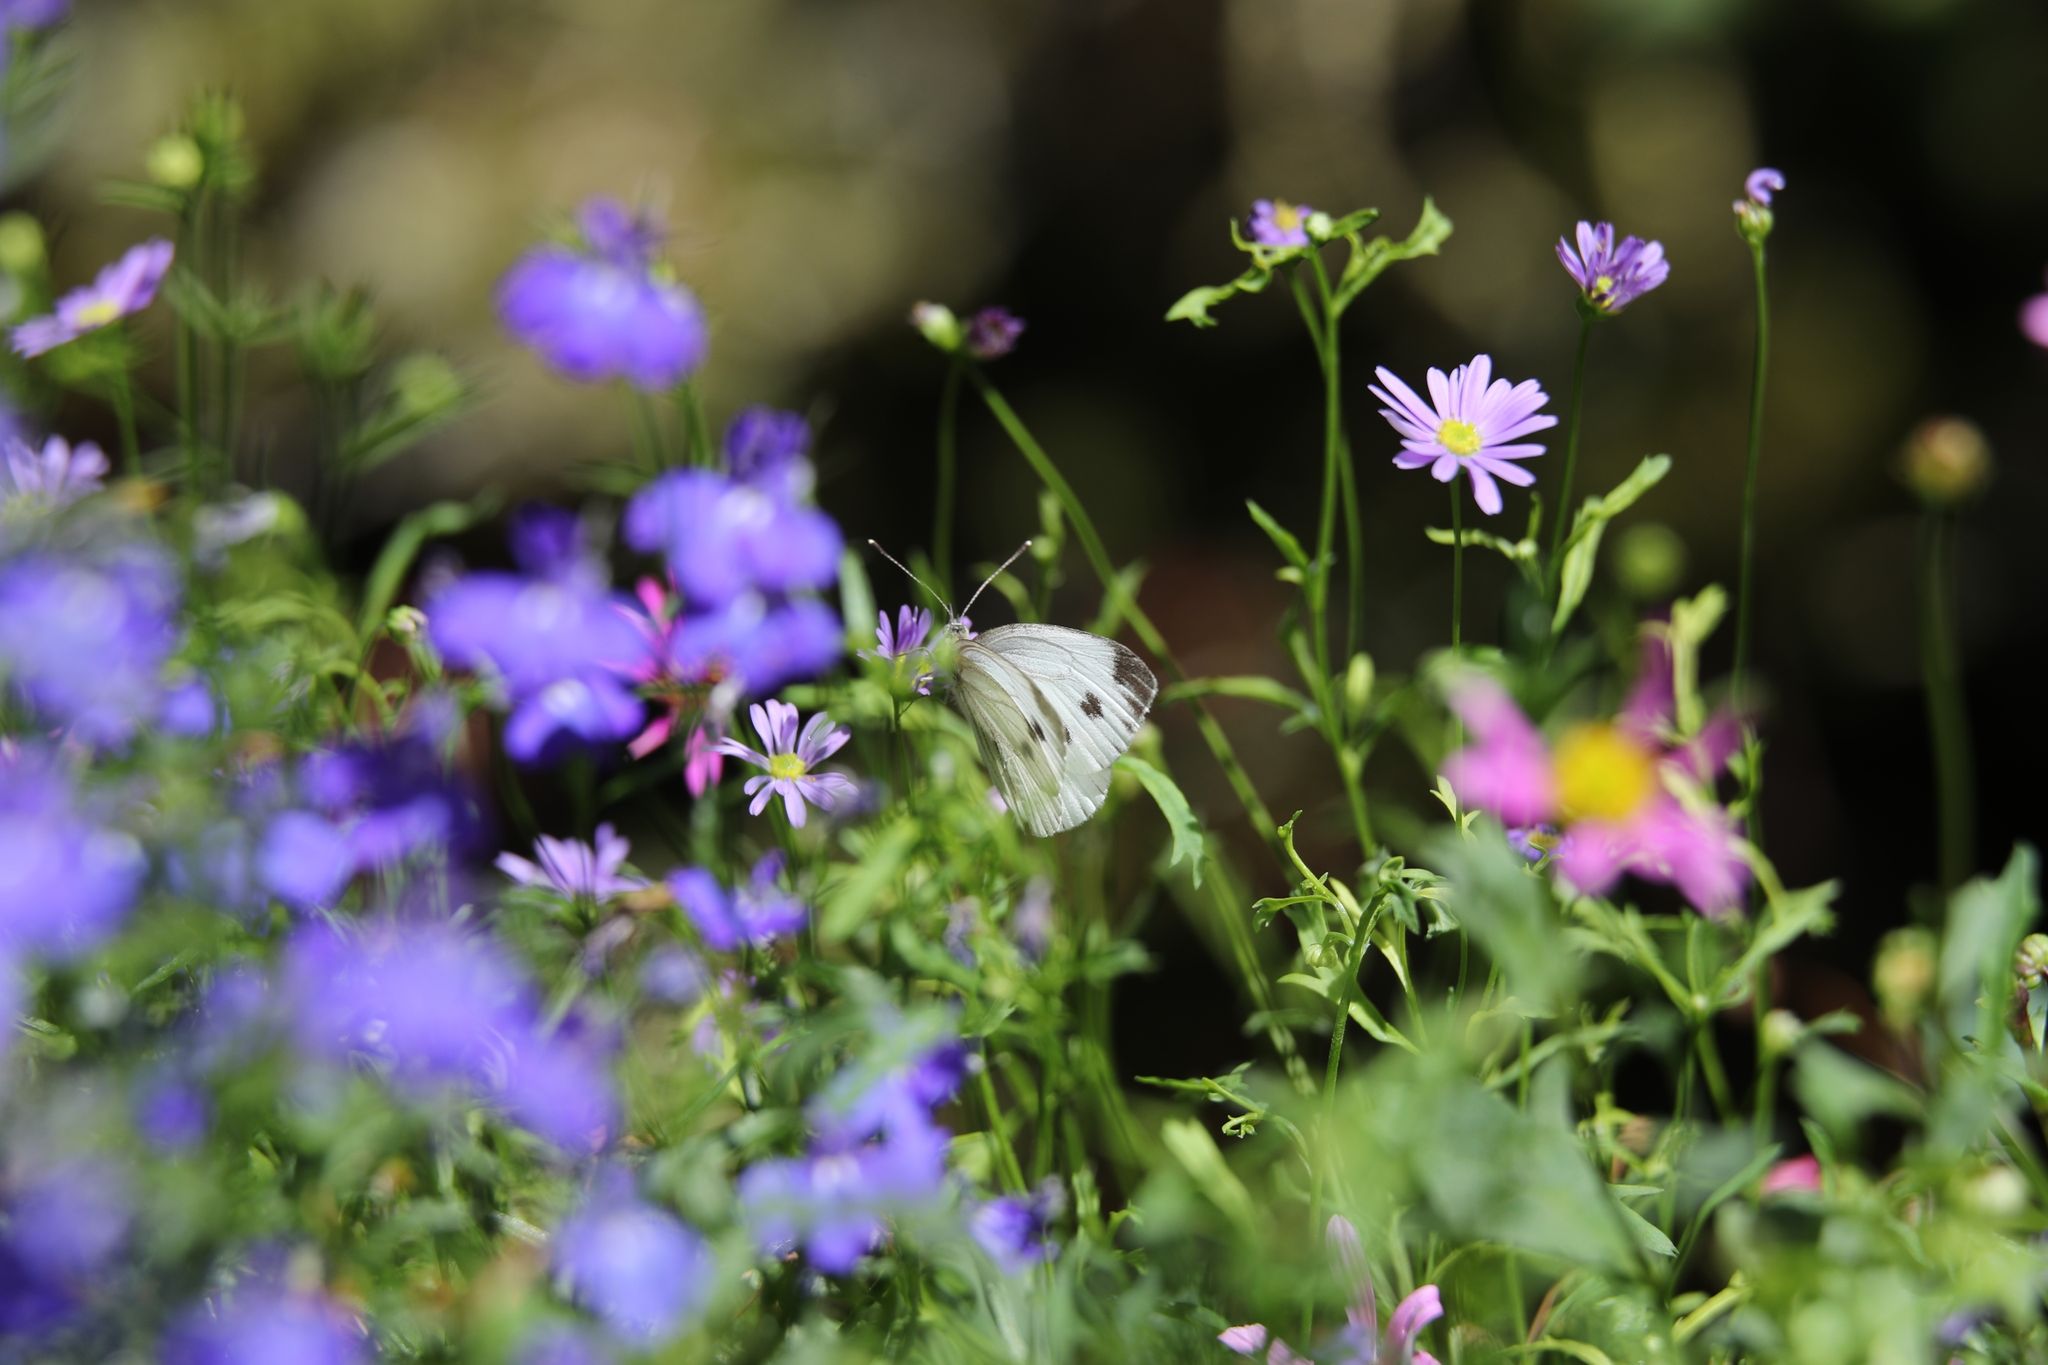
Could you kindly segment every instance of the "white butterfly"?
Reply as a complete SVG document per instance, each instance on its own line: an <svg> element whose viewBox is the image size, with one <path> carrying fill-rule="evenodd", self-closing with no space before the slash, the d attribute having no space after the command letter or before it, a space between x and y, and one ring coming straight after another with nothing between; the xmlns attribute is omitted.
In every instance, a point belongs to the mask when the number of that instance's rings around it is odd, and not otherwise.
<svg viewBox="0 0 2048 1365"><path fill-rule="evenodd" d="M947 608L946 637L956 644L958 663L953 696L975 731L983 764L1011 810L1030 833L1042 837L1078 826L1100 809L1108 790L1112 765L1134 740L1158 688L1155 676L1133 651L1113 640L1081 630L1021 622L973 634L964 614L997 575L990 575L959 615ZM870 540L870 545L908 574L909 570ZM1003 568L1030 546L1028 540Z"/></svg>

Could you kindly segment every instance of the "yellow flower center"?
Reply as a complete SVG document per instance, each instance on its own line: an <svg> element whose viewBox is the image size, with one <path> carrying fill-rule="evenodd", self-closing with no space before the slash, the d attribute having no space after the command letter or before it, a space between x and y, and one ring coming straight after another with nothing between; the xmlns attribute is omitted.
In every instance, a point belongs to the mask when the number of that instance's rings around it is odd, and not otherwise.
<svg viewBox="0 0 2048 1365"><path fill-rule="evenodd" d="M83 327L89 329L100 328L117 320L121 315L120 307L116 302L102 299L88 303L78 308L75 315L77 322Z"/></svg>
<svg viewBox="0 0 2048 1365"><path fill-rule="evenodd" d="M772 779L790 780L802 777L807 771L807 766L799 756L793 753L781 753L770 756L768 771Z"/></svg>
<svg viewBox="0 0 2048 1365"><path fill-rule="evenodd" d="M1627 735L1608 724L1586 724L1573 727L1561 736L1553 750L1552 764L1561 813L1567 822L1587 820L1622 821L1634 815L1652 795L1657 784L1653 756Z"/></svg>
<svg viewBox="0 0 2048 1365"><path fill-rule="evenodd" d="M1284 200L1274 200L1272 211L1272 219L1275 225L1284 230L1291 230L1299 226L1304 219L1300 208Z"/></svg>
<svg viewBox="0 0 2048 1365"><path fill-rule="evenodd" d="M1476 427L1468 422L1454 419L1443 422L1437 434L1438 441L1452 454L1462 457L1477 453L1482 444L1482 438Z"/></svg>

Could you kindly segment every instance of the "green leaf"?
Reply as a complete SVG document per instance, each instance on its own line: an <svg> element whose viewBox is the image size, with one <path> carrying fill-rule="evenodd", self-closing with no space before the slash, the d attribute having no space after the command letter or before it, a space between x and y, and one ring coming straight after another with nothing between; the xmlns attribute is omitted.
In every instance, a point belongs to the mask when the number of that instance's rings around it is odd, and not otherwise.
<svg viewBox="0 0 2048 1365"><path fill-rule="evenodd" d="M1617 1200L1616 1205L1622 1217L1622 1221L1634 1238L1638 1248L1647 1254L1666 1259L1675 1257L1677 1248L1666 1234L1626 1204Z"/></svg>
<svg viewBox="0 0 2048 1365"><path fill-rule="evenodd" d="M1959 888L1950 901L1940 955L1938 996L1949 1031L1956 1037L1975 1036L1981 1049L1991 1047L2005 1034L2005 1021L2014 986L2013 959L2020 941L2039 915L2038 857L2031 845L2018 845L1996 881L1979 876Z"/></svg>
<svg viewBox="0 0 2048 1365"><path fill-rule="evenodd" d="M1335 240L1349 237L1377 221L1382 214L1378 208L1365 208L1348 213L1332 222L1324 240Z"/></svg>
<svg viewBox="0 0 2048 1365"><path fill-rule="evenodd" d="M1196 1186L1248 1238L1257 1238L1260 1225L1250 1193L1226 1163L1213 1137L1201 1123L1189 1118L1168 1119L1161 1127L1160 1138L1171 1155L1180 1163Z"/></svg>
<svg viewBox="0 0 2048 1365"><path fill-rule="evenodd" d="M1837 1144L1846 1144L1864 1120L1877 1114L1907 1119L1919 1116L1922 1108L1921 1096L1898 1077L1851 1057L1831 1046L1823 1045L1802 1049L1797 1060L1792 1085L1803 1109L1827 1130Z"/></svg>
<svg viewBox="0 0 2048 1365"><path fill-rule="evenodd" d="M1505 975L1511 992L1540 1011L1555 1011L1575 990L1581 966L1579 953L1564 933L1548 887L1508 845L1497 824L1481 820L1468 835L1442 828L1424 845L1420 861L1442 874L1441 901Z"/></svg>
<svg viewBox="0 0 2048 1365"><path fill-rule="evenodd" d="M1353 238L1352 253L1334 289L1332 307L1340 312L1387 268L1395 263L1436 255L1453 230L1452 222L1438 210L1431 199L1425 198L1417 224L1405 240L1397 243L1383 236L1361 244Z"/></svg>
<svg viewBox="0 0 2048 1365"><path fill-rule="evenodd" d="M1170 864L1177 867L1184 859L1189 863L1192 880L1199 888L1205 851L1205 831L1180 789L1166 773L1137 757L1127 754L1117 761L1117 767L1134 775L1150 794L1167 822L1172 838Z"/></svg>
<svg viewBox="0 0 2048 1365"><path fill-rule="evenodd" d="M1217 325L1208 310L1240 294L1254 294L1263 291L1271 281L1272 273L1267 265L1255 264L1234 280L1220 286L1201 286L1187 292L1169 308L1165 316L1167 321L1187 321L1198 327L1211 327Z"/></svg>
<svg viewBox="0 0 2048 1365"><path fill-rule="evenodd" d="M1297 537L1283 527L1255 501L1247 500L1246 506L1253 520L1268 536L1291 566L1305 573L1310 569L1310 560Z"/></svg>
<svg viewBox="0 0 2048 1365"><path fill-rule="evenodd" d="M1645 457L1628 477L1606 495L1587 499L1574 522L1565 544L1558 594L1552 625L1553 633L1560 632L1583 599L1590 586L1600 544L1607 523L1624 512L1667 475L1672 465L1669 455L1658 454Z"/></svg>
<svg viewBox="0 0 2048 1365"><path fill-rule="evenodd" d="M390 534L374 563L365 584L357 628L358 637L366 642L379 629L415 559L428 539L456 535L496 514L501 500L495 492L486 492L468 502L441 501L409 513Z"/></svg>
<svg viewBox="0 0 2048 1365"><path fill-rule="evenodd" d="M859 849L859 860L851 874L828 889L823 898L819 924L820 939L834 944L849 937L864 923L882 894L895 882L919 838L916 821L901 817Z"/></svg>

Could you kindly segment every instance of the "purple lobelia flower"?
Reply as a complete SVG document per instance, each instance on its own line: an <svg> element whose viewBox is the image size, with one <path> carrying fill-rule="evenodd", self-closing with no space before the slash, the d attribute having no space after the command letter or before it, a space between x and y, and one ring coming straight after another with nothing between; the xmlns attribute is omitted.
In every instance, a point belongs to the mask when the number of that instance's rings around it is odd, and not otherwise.
<svg viewBox="0 0 2048 1365"><path fill-rule="evenodd" d="M706 1298L715 1265L702 1238L678 1217L639 1198L628 1173L616 1167L601 1171L586 1202L556 1230L549 1255L553 1273L565 1296L591 1310L615 1335L643 1347L657 1346L682 1332Z"/></svg>
<svg viewBox="0 0 2048 1365"><path fill-rule="evenodd" d="M747 883L728 893L708 871L696 868L679 869L668 876L669 889L695 925L706 946L718 951L731 952L745 945L759 948L800 931L809 916L804 902L776 887L783 860L779 853L769 853L756 862Z"/></svg>
<svg viewBox="0 0 2048 1365"><path fill-rule="evenodd" d="M1064 1191L1056 1179L1047 1179L1028 1195L1004 1196L982 1203L971 1216L970 1229L977 1243L1006 1273L1017 1274L1054 1257L1057 1251L1051 1240L1051 1228L1064 1211Z"/></svg>
<svg viewBox="0 0 2048 1365"><path fill-rule="evenodd" d="M738 1190L743 1216L763 1250L778 1256L800 1245L814 1268L826 1274L847 1274L883 1241L889 1215L929 1208L943 1195L946 1133L914 1110L905 1110L877 1142L854 1142L835 1137L818 1142L805 1157L759 1161L740 1174Z"/></svg>
<svg viewBox="0 0 2048 1365"><path fill-rule="evenodd" d="M0 671L37 715L87 744L120 745L153 717L159 697L161 672L178 639L174 613L180 594L175 570L161 551L143 543L118 543L70 555L34 550L0 565Z"/></svg>
<svg viewBox="0 0 2048 1365"><path fill-rule="evenodd" d="M91 949L114 934L132 910L147 874L147 857L134 837L108 826L77 798L69 776L51 754L37 747L0 745L0 963L29 955L65 960Z"/></svg>
<svg viewBox="0 0 2048 1365"><path fill-rule="evenodd" d="M2030 297L2024 302L2020 314L2021 331L2037 346L2048 348L2048 292Z"/></svg>
<svg viewBox="0 0 2048 1365"><path fill-rule="evenodd" d="M972 358L986 362L1003 358L1012 352L1026 327L1025 321L1006 308L991 305L970 316L965 325L963 347Z"/></svg>
<svg viewBox="0 0 2048 1365"><path fill-rule="evenodd" d="M0 0L0 30L37 30L53 26L68 16L72 0Z"/></svg>
<svg viewBox="0 0 2048 1365"><path fill-rule="evenodd" d="M540 835L535 845L535 861L508 852L499 854L494 866L523 886L551 888L566 899L596 903L647 885L645 879L620 873L630 850L626 840L618 836L610 823L597 826L592 844Z"/></svg>
<svg viewBox="0 0 2048 1365"><path fill-rule="evenodd" d="M1255 201L1249 219L1249 236L1255 244L1266 247L1281 248L1305 247L1311 244L1307 229L1307 220L1314 211L1311 206L1282 200L1260 199Z"/></svg>
<svg viewBox="0 0 2048 1365"><path fill-rule="evenodd" d="M153 300L172 261L173 245L165 239L152 239L134 247L101 271L93 283L62 295L52 313L25 321L12 331L14 351L25 357L35 357L142 310Z"/></svg>
<svg viewBox="0 0 2048 1365"><path fill-rule="evenodd" d="M164 1064L139 1080L130 1095L136 1131L150 1147L161 1153L172 1154L190 1150L204 1140L211 1122L212 1106L206 1090L177 1064Z"/></svg>
<svg viewBox="0 0 2048 1365"><path fill-rule="evenodd" d="M363 1326L332 1300L317 1292L294 1292L271 1282L237 1287L233 1292L187 1310L159 1346L162 1365L264 1365L291 1360L296 1365L367 1365L374 1358Z"/></svg>
<svg viewBox="0 0 2048 1365"><path fill-rule="evenodd" d="M1403 452L1394 458L1395 467L1406 469L1428 468L1438 481L1449 483L1462 471L1470 478L1476 504L1488 515L1500 513L1503 505L1496 478L1523 487L1534 483L1536 476L1515 462L1542 454L1545 447L1518 439L1555 425L1558 418L1538 412L1549 399L1535 381L1492 380L1492 359L1483 353L1446 376L1440 369L1429 369L1427 379L1432 402L1426 402L1384 366L1375 371L1381 383L1368 389L1387 406L1379 411L1402 437Z"/></svg>
<svg viewBox="0 0 2048 1365"><path fill-rule="evenodd" d="M800 413L752 405L736 415L728 427L723 441L727 470L738 481L787 500L802 501L810 496L816 478L808 457L812 439L809 423Z"/></svg>
<svg viewBox="0 0 2048 1365"><path fill-rule="evenodd" d="M128 1240L133 1214L126 1170L99 1156L74 1156L39 1166L18 1162L0 1176L0 1284L0 1354L9 1359L44 1359L39 1353L8 1355L8 1349L61 1329L83 1317L95 1282L103 1276Z"/></svg>
<svg viewBox="0 0 2048 1365"><path fill-rule="evenodd" d="M1605 222L1594 224L1582 221L1576 227L1576 250L1570 240L1561 237L1555 247L1561 263L1580 288L1585 305L1600 314L1617 314L1638 298L1662 284L1670 274L1661 243L1629 235L1616 244L1614 225Z"/></svg>
<svg viewBox="0 0 2048 1365"><path fill-rule="evenodd" d="M1326 1227L1326 1245L1350 1291L1346 1330L1315 1358L1341 1365L1439 1365L1430 1353L1417 1349L1415 1341L1423 1329L1445 1315L1437 1285L1422 1285L1397 1305L1382 1338L1378 1328L1375 1292L1355 1226L1340 1216L1333 1216ZM1295 1351L1260 1323L1232 1327L1219 1335L1219 1341L1238 1355L1262 1357L1269 1365L1311 1365L1311 1358Z"/></svg>
<svg viewBox="0 0 2048 1365"><path fill-rule="evenodd" d="M668 645L668 662L677 674L702 686L730 683L739 695L759 695L826 670L840 658L845 647L839 617L829 606L812 598L775 599L748 591L718 607L682 617L676 622Z"/></svg>
<svg viewBox="0 0 2048 1365"><path fill-rule="evenodd" d="M110 468L107 457L95 443L81 442L75 447L61 437L50 436L39 449L23 439L8 438L0 443L0 509L28 508L43 511L62 507L100 489Z"/></svg>
<svg viewBox="0 0 2048 1365"><path fill-rule="evenodd" d="M665 390L687 378L703 363L708 335L699 305L689 291L663 277L651 257L659 242L658 228L629 214L614 201L600 199L587 202L580 217L583 239L580 248L554 244L536 247L515 264L501 283L498 298L500 317L509 332L569 379L588 382L620 378L645 391Z"/></svg>
<svg viewBox="0 0 2048 1365"><path fill-rule="evenodd" d="M826 514L787 495L783 490L740 481L710 470L681 470L663 475L636 494L626 507L622 536L634 550L663 553L675 582L692 608L719 607L750 591L772 594L827 588L835 581L843 542L836 524Z"/></svg>
<svg viewBox="0 0 2048 1365"><path fill-rule="evenodd" d="M751 797L750 814L759 815L773 797L780 796L790 824L800 828L806 823L806 803L829 812L839 803L853 798L857 791L853 782L842 774L817 771L817 766L848 742L850 731L833 725L825 712L816 713L798 732L799 712L795 706L772 699L749 708L754 725L765 749L759 752L732 738L721 741L719 751L763 769L765 774L747 779L744 790Z"/></svg>
<svg viewBox="0 0 2048 1365"><path fill-rule="evenodd" d="M328 908L336 902L358 871L357 859L346 832L332 821L311 811L287 810L270 821L258 842L255 854L255 875L264 888L291 907L301 910Z"/></svg>

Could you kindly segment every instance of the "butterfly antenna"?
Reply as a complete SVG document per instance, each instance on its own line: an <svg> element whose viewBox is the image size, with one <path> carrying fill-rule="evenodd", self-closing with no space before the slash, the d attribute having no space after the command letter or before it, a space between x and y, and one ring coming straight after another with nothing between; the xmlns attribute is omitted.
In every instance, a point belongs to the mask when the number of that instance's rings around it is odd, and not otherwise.
<svg viewBox="0 0 2048 1365"><path fill-rule="evenodd" d="M978 597L1005 571L1030 548L1033 542L1028 539L990 575L976 590L962 609L961 616L965 616L971 609Z"/></svg>
<svg viewBox="0 0 2048 1365"><path fill-rule="evenodd" d="M866 542L873 550L898 568L918 586L928 593L946 611L949 621L953 616L952 610L941 595L922 580L903 563L892 555L871 537Z"/></svg>

